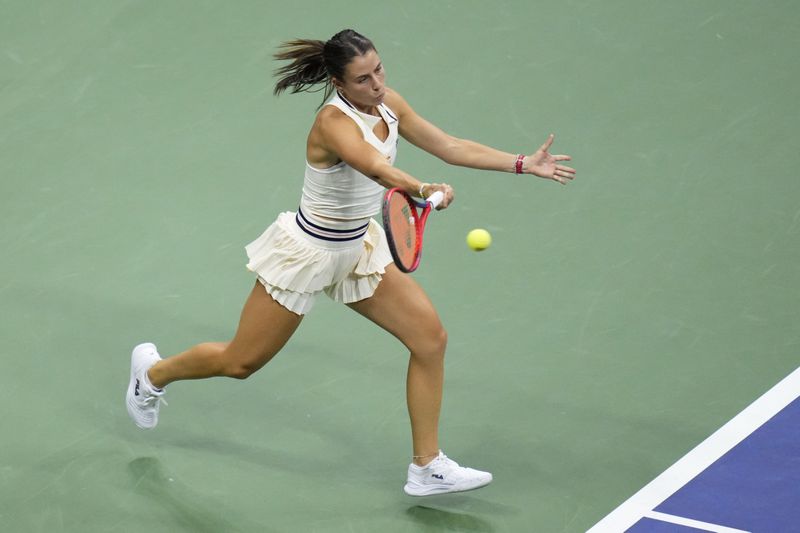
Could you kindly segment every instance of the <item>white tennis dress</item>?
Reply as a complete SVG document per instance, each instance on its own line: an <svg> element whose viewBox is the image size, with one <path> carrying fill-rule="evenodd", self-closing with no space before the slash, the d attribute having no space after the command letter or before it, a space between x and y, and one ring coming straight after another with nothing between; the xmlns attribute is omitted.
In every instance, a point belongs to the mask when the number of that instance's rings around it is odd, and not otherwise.
<svg viewBox="0 0 800 533"><path fill-rule="evenodd" d="M270 295L279 303L294 313L302 315L311 311L316 295L323 291L336 301L350 303L365 299L373 295L388 264L392 262L383 228L372 217L380 211L385 188L343 162L326 169L317 169L306 163L304 183L298 212L282 212L273 224L258 238L245 247L249 260L247 268L255 273ZM325 105L333 105L350 117L360 128L365 140L393 165L396 157L398 134L398 118L385 104L378 106L380 117L361 113L337 93ZM386 141L379 140L372 129L381 119L390 127Z"/></svg>

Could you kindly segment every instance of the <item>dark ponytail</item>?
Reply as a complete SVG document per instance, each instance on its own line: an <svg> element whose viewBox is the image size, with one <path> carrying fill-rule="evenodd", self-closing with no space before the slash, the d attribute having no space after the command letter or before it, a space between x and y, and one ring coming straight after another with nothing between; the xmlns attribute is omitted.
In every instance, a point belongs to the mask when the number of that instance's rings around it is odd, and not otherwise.
<svg viewBox="0 0 800 533"><path fill-rule="evenodd" d="M291 63L276 69L275 74L279 79L274 88L274 94L278 95L290 88L292 93L304 91L310 91L311 87L327 80L328 76L324 61L324 42L317 40L298 39L283 43L274 57L279 60L292 60Z"/></svg>
<svg viewBox="0 0 800 533"><path fill-rule="evenodd" d="M316 92L324 89L323 104L333 92L332 78L343 79L346 67L355 56L363 55L376 48L369 39L351 29L346 29L338 33L326 42L306 39L297 39L283 43L274 57L279 60L292 62L277 69L274 74L279 78L274 89L274 94L278 95L288 89L292 93L303 92ZM324 82L322 87L313 87Z"/></svg>

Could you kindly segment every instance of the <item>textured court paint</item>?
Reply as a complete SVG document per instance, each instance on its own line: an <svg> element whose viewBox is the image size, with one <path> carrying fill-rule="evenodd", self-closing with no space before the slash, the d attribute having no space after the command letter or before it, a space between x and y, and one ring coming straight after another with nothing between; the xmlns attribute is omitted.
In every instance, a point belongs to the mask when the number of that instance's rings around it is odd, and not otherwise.
<svg viewBox="0 0 800 533"><path fill-rule="evenodd" d="M671 515L657 512L651 512L646 515L650 518L671 524L700 528L701 530L708 531L715 533L751 533L744 530L721 526L718 524L693 520L680 516Z"/></svg>
<svg viewBox="0 0 800 533"><path fill-rule="evenodd" d="M789 524L799 521L791 502L797 499L796 489L800 471L796 462L797 418L800 413L800 369L796 369L730 420L592 527L588 533L606 533L626 530L644 516L658 519L659 512L706 522L731 524L744 529L775 531L786 530Z"/></svg>
<svg viewBox="0 0 800 533"><path fill-rule="evenodd" d="M710 522L730 524L740 529L756 531L789 531L800 522L800 514L795 505L798 499L798 482L800 478L800 460L796 451L800 431L797 426L800 419L800 399L796 399L746 440L689 483L680 491L659 505L656 510Z"/></svg>
<svg viewBox="0 0 800 533"><path fill-rule="evenodd" d="M643 518L631 528L626 531L626 533L687 533L708 532L708 529L701 529L647 518Z"/></svg>
<svg viewBox="0 0 800 533"><path fill-rule="evenodd" d="M6 0L0 4L0 394L3 406L0 446L0 530L17 531L288 531L584 531L797 365L800 219L794 55L799 7L788 2L713 1L532 3L525 1L364 3L304 3L176 1L40 3ZM351 25L376 39L390 82L424 115L451 133L516 151L533 150L554 130L556 150L573 154L580 179L568 187L515 176L448 168L401 141L398 166L422 177L455 184L458 201L428 225L425 264L415 276L428 290L450 332L441 444L456 460L494 472L494 484L474 493L420 500L401 495L409 441L404 400L405 354L395 341L349 312L323 300L279 357L251 380L175 384L170 389L160 428L141 433L127 420L122 400L131 346L152 339L168 354L201 340L229 338L251 283L242 248L281 210L297 207L304 143L320 95L271 97L270 55L281 40L299 36L324 37ZM476 255L463 244L466 231L480 225L493 233L493 248Z"/></svg>

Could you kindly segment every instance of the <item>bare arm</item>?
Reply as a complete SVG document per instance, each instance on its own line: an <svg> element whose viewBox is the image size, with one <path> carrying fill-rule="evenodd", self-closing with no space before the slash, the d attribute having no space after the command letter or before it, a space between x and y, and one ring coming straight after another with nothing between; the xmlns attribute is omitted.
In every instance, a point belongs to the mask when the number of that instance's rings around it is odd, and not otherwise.
<svg viewBox="0 0 800 533"><path fill-rule="evenodd" d="M400 120L400 134L411 143L450 164L484 170L516 172L517 155L492 148L470 140L462 139L450 135L418 115L398 93L388 90L387 95L387 103L397 113ZM571 160L570 156L549 154L549 149L555 136L551 134L542 146L534 153L523 158L522 173L534 175L559 182L563 184L575 177L575 169L558 163Z"/></svg>
<svg viewBox="0 0 800 533"><path fill-rule="evenodd" d="M360 129L351 119L339 111L331 108L322 112L315 126L319 147L375 181L384 187L389 188L398 187L410 194L417 197L424 182L391 165L389 161L364 139ZM440 190L446 195L439 208L446 208L453 199L453 189L445 184L426 184L424 196L429 196L434 190Z"/></svg>

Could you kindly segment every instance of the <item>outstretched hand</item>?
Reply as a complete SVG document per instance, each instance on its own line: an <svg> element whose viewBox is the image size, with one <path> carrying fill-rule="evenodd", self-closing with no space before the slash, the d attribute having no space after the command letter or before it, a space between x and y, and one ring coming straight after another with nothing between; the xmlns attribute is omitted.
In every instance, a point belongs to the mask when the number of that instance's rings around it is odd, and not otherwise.
<svg viewBox="0 0 800 533"><path fill-rule="evenodd" d="M533 174L542 178L549 179L565 184L570 180L574 179L576 170L570 167L558 163L561 161L570 161L571 157L567 155L553 155L548 152L554 140L554 134L550 134L544 144L533 154L526 157L523 162L523 173L528 173Z"/></svg>

